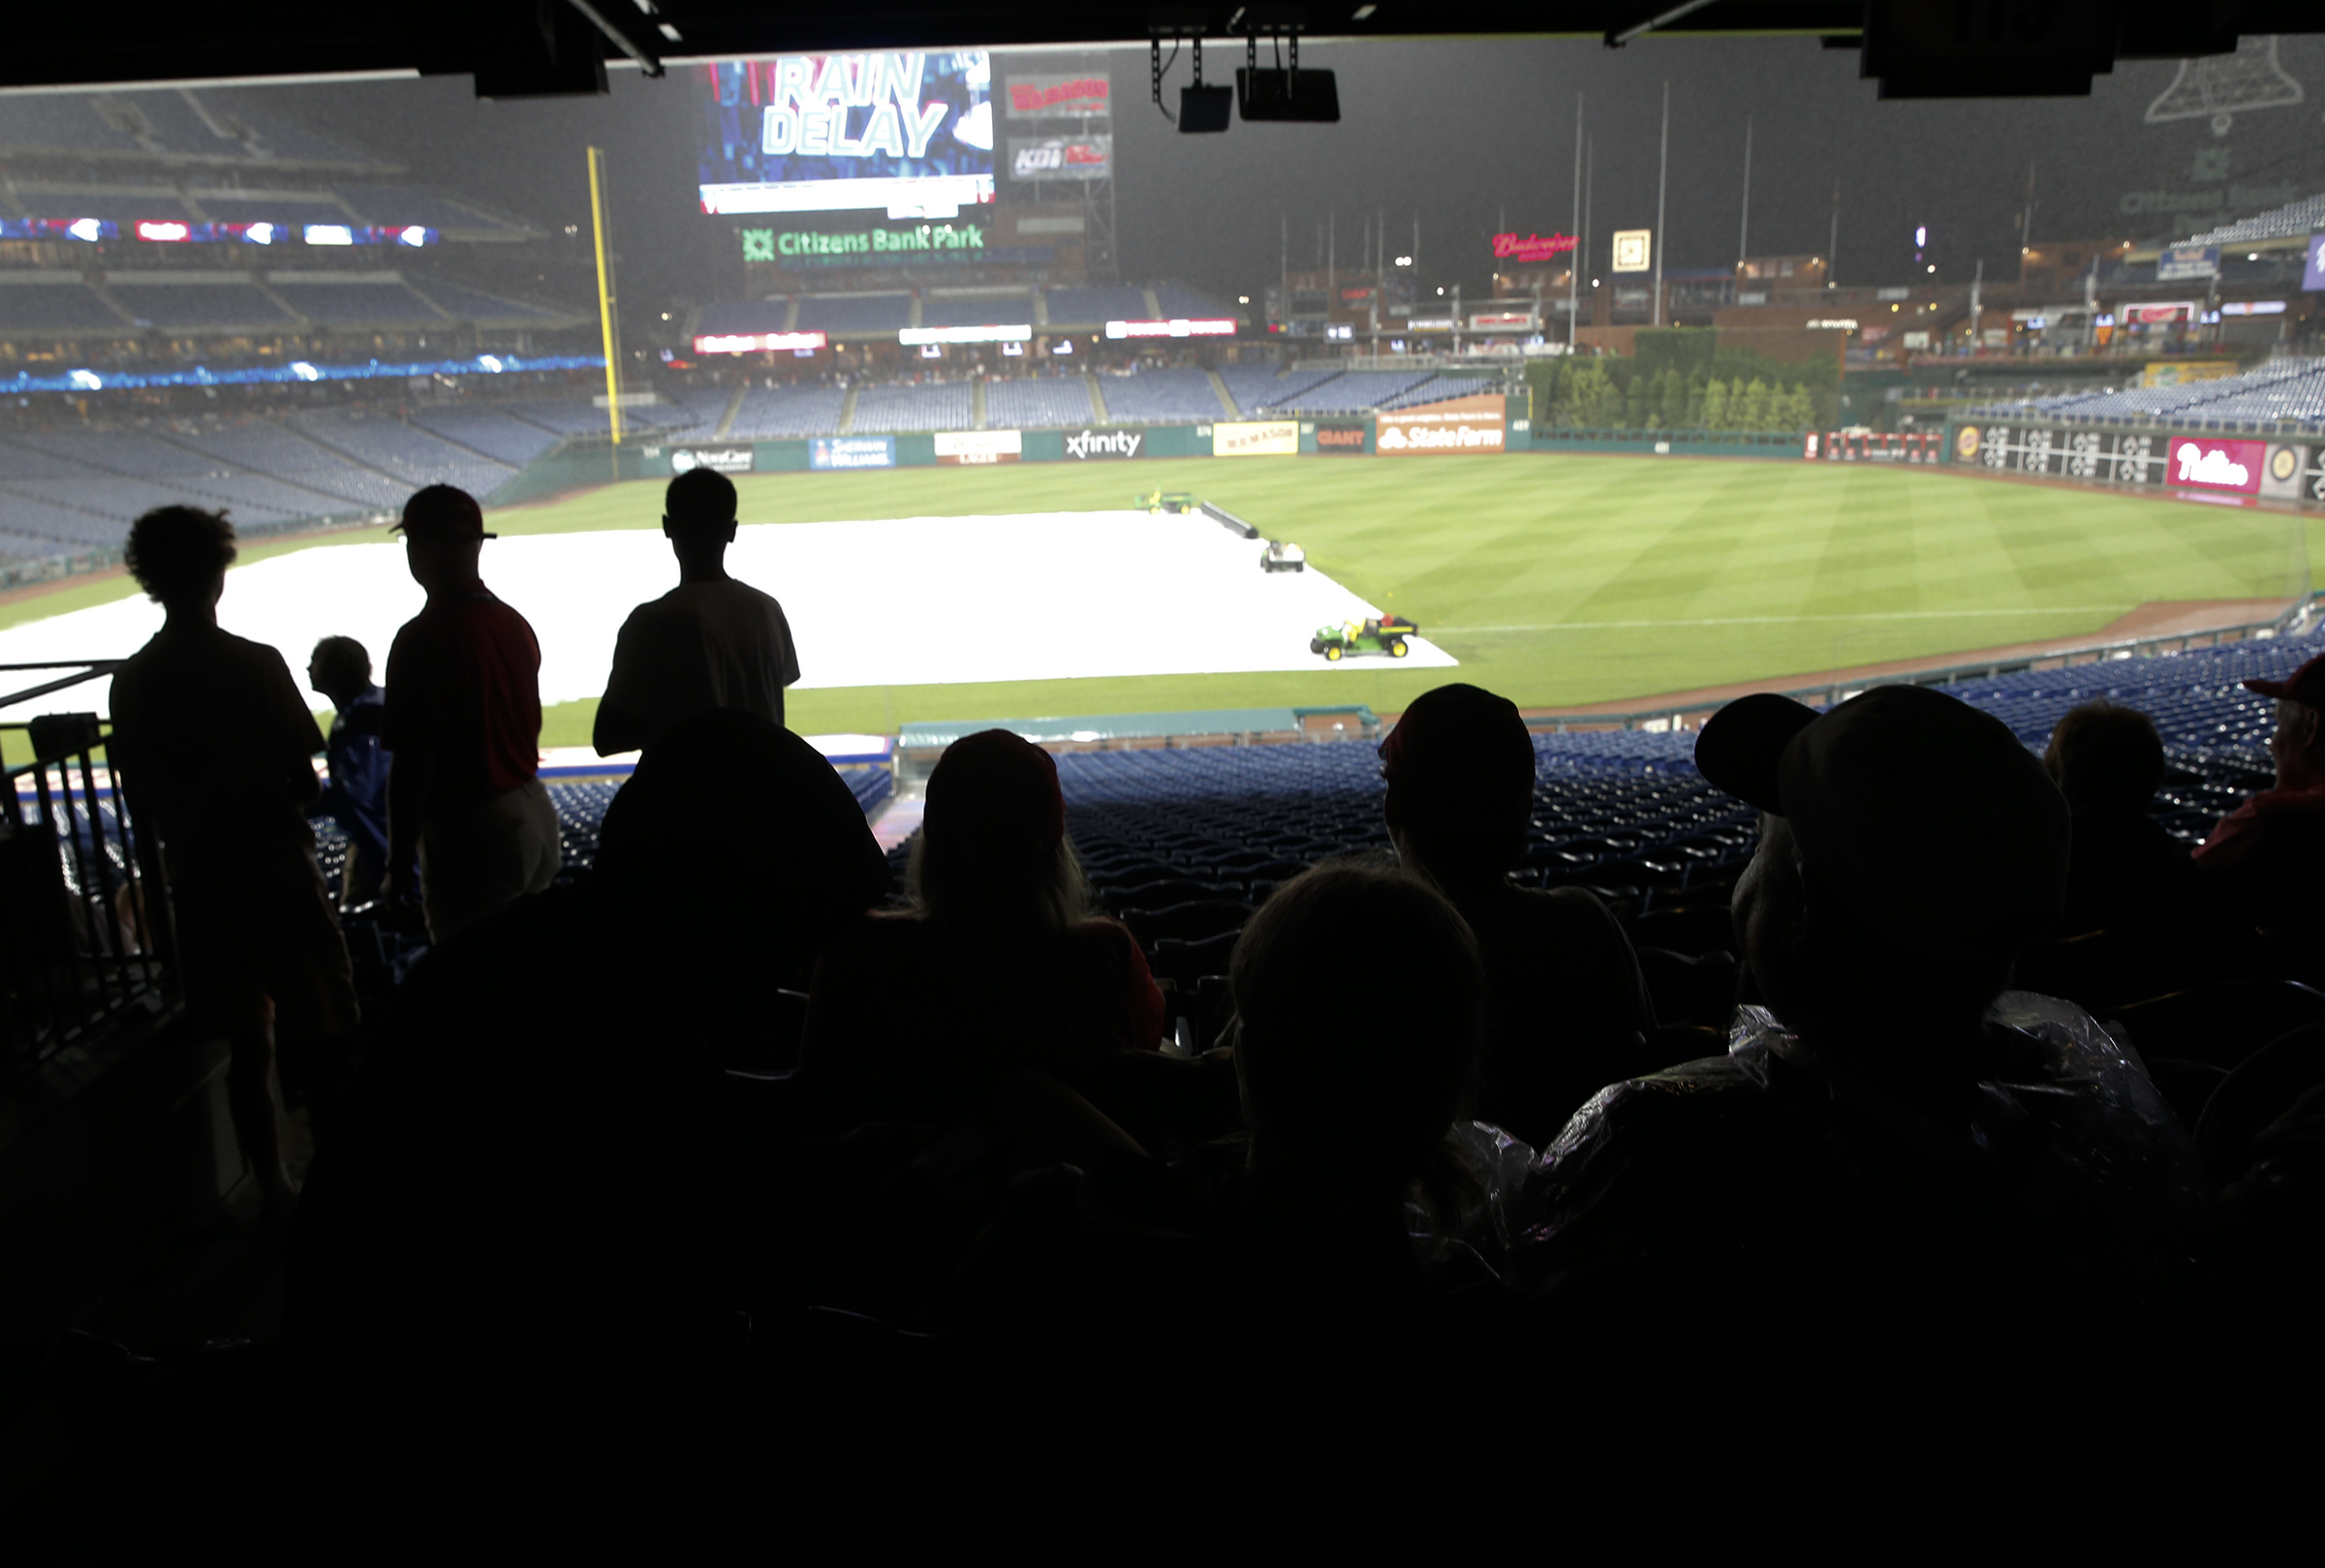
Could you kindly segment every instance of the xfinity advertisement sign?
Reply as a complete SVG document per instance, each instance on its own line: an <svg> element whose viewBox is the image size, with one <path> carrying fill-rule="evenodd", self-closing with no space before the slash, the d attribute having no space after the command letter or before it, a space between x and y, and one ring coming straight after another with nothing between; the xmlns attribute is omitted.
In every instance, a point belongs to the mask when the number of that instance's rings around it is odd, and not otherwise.
<svg viewBox="0 0 2325 1568"><path fill-rule="evenodd" d="M1146 438L1146 431L1124 429L1099 430L1085 428L1066 434L1064 446L1067 457L1077 460L1117 459L1135 458L1141 454Z"/></svg>

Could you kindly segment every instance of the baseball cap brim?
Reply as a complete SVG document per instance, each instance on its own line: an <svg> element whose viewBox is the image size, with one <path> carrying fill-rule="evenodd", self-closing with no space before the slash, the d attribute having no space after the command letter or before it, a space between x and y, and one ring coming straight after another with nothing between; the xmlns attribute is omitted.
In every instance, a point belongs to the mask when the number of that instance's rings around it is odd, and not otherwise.
<svg viewBox="0 0 2325 1568"><path fill-rule="evenodd" d="M1785 815L1781 778L1782 757L1789 743L1820 716L1816 709L1777 693L1755 693L1733 700L1712 716L1699 732L1693 754L1700 774L1716 786L1765 812Z"/></svg>
<svg viewBox="0 0 2325 1568"><path fill-rule="evenodd" d="M2241 684L2246 690L2272 698L2282 699L2291 695L2292 682L2260 678L2245 679Z"/></svg>

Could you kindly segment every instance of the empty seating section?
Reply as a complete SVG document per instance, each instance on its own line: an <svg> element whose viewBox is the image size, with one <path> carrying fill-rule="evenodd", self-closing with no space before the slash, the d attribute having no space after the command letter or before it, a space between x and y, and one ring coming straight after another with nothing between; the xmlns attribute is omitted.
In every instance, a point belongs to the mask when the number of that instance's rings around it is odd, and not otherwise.
<svg viewBox="0 0 2325 1568"><path fill-rule="evenodd" d="M836 433L845 403L846 392L836 387L811 386L784 386L772 388L755 387L747 389L728 434L737 440L794 436L826 435Z"/></svg>
<svg viewBox="0 0 2325 1568"><path fill-rule="evenodd" d="M161 328L235 328L257 324L289 325L293 319L255 286L245 283L218 284L150 284L114 281L110 291L141 324L148 323Z"/></svg>
<svg viewBox="0 0 2325 1568"><path fill-rule="evenodd" d="M555 444L556 436L539 425L489 406L458 406L414 411L412 423L491 459L520 468Z"/></svg>
<svg viewBox="0 0 2325 1568"><path fill-rule="evenodd" d="M2325 193L2300 200L2278 208L2191 236L2186 243L2197 245L2222 245L2265 239L2306 236L2325 226Z"/></svg>
<svg viewBox="0 0 2325 1568"><path fill-rule="evenodd" d="M1380 400L1377 406L1385 409L1405 408L1474 395L1491 390L1494 384L1480 378L1435 375L1410 388Z"/></svg>
<svg viewBox="0 0 2325 1568"><path fill-rule="evenodd" d="M445 316L401 284L376 283L276 283L273 291L293 309L311 321L327 323L396 324L448 324Z"/></svg>
<svg viewBox="0 0 2325 1568"><path fill-rule="evenodd" d="M17 191L16 198L34 217L69 219L95 218L125 225L147 220L191 221L191 213L175 193L68 189L55 191Z"/></svg>
<svg viewBox="0 0 2325 1568"><path fill-rule="evenodd" d="M64 430L16 433L0 444L53 456L74 467L132 476L171 477L202 474L219 469L216 461L168 442L137 431Z"/></svg>
<svg viewBox="0 0 2325 1568"><path fill-rule="evenodd" d="M268 222L301 227L312 224L346 224L353 221L338 202L324 193L308 197L266 196L255 197L231 193L204 194L199 191L191 193L211 223L246 223Z"/></svg>
<svg viewBox="0 0 2325 1568"><path fill-rule="evenodd" d="M547 320L561 313L436 281L407 279L407 287L450 317L463 322L488 322Z"/></svg>
<svg viewBox="0 0 2325 1568"><path fill-rule="evenodd" d="M733 388L714 385L672 388L662 393L664 403L649 410L665 422L666 434L706 437L715 431L733 396Z"/></svg>
<svg viewBox="0 0 2325 1568"><path fill-rule="evenodd" d="M0 333L34 331L134 330L97 293L76 280L70 283L0 286Z"/></svg>
<svg viewBox="0 0 2325 1568"><path fill-rule="evenodd" d="M439 482L454 484L483 499L512 475L512 467L483 458L419 428L387 416L333 413L299 415L295 421L303 434L350 455L368 468L384 471L393 481L402 481L395 499L397 505L415 487Z"/></svg>
<svg viewBox="0 0 2325 1568"><path fill-rule="evenodd" d="M2170 423L2198 428L2232 428L2248 423L2294 421L2310 432L2325 431L2325 360L2283 357L2236 376L2174 385L2069 392L1985 405L1971 411L1974 415L1991 418L2017 418L2045 415L2070 421L2123 424Z"/></svg>
<svg viewBox="0 0 2325 1568"><path fill-rule="evenodd" d="M1294 397L1340 373L1328 370L1294 371L1280 375L1272 367L1236 365L1223 368L1220 373L1241 412L1248 416L1265 409Z"/></svg>
<svg viewBox="0 0 2325 1568"><path fill-rule="evenodd" d="M784 331L790 316L790 301L781 298L768 300L718 301L703 305L698 313L697 330L699 334L716 336L770 333Z"/></svg>
<svg viewBox="0 0 2325 1568"><path fill-rule="evenodd" d="M1035 319L1031 293L1021 292L1004 296L978 296L961 297L924 296L921 302L921 325L925 327L1007 324L1031 324Z"/></svg>
<svg viewBox="0 0 2325 1568"><path fill-rule="evenodd" d="M608 431L607 412L588 395L575 395L563 398L535 398L509 400L495 405L503 411L561 435L603 435ZM631 426L659 429L675 422L683 422L687 415L658 406L650 405L625 409L625 423Z"/></svg>
<svg viewBox="0 0 2325 1568"><path fill-rule="evenodd" d="M935 384L876 386L863 389L857 395L852 430L858 434L968 429L972 418L972 386L966 382Z"/></svg>
<svg viewBox="0 0 2325 1568"><path fill-rule="evenodd" d="M1147 370L1126 377L1106 377L1100 384L1111 420L1122 423L1162 423L1216 420L1229 415L1222 407L1211 379L1203 370L1183 367Z"/></svg>
<svg viewBox="0 0 2325 1568"><path fill-rule="evenodd" d="M388 226L418 226L454 230L508 229L512 225L418 190L397 186L370 185L338 185L337 193L365 224Z"/></svg>
<svg viewBox="0 0 2325 1568"><path fill-rule="evenodd" d="M1388 398L1410 390L1429 379L1425 374L1412 372L1347 372L1271 406L1286 412L1359 412L1376 408Z"/></svg>
<svg viewBox="0 0 2325 1568"><path fill-rule="evenodd" d="M1000 429L1055 427L1088 424L1094 415L1087 384L1080 376L987 382L985 394L987 427ZM857 428L862 428L860 398Z"/></svg>
<svg viewBox="0 0 2325 1568"><path fill-rule="evenodd" d="M1079 327L1096 326L1112 320L1149 320L1149 309L1143 289L1124 287L1097 288L1052 288L1046 293L1047 320L1052 325Z"/></svg>
<svg viewBox="0 0 2325 1568"><path fill-rule="evenodd" d="M1218 301L1196 292L1177 285L1159 285L1153 291L1162 319L1230 319L1235 312Z"/></svg>
<svg viewBox="0 0 2325 1568"><path fill-rule="evenodd" d="M912 325L912 297L904 292L874 295L802 298L799 303L796 329L846 332L895 331Z"/></svg>

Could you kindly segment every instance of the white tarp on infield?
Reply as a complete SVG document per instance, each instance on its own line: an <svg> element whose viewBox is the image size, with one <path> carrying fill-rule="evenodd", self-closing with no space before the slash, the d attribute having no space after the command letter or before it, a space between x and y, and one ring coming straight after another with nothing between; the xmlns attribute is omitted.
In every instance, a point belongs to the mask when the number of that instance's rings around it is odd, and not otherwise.
<svg viewBox="0 0 2325 1568"><path fill-rule="evenodd" d="M728 557L728 569L782 600L796 638L805 688L1268 671L1332 673L1387 663L1376 655L1331 664L1307 650L1316 628L1380 612L1319 571L1262 573L1259 541L1241 539L1206 517L1105 512L744 526ZM675 585L676 566L660 533L629 530L499 538L485 545L483 576L495 592L525 614L542 641L544 703L600 696L620 625L633 606ZM306 549L232 571L219 615L226 629L278 647L300 681L313 644L324 634L348 634L365 643L381 671L395 630L420 607L421 594L405 571L399 543ZM136 598L0 630L0 663L126 657L160 627L160 607ZM105 707L101 681L24 705L4 715ZM1457 661L1419 637L1403 664L1447 668Z"/></svg>

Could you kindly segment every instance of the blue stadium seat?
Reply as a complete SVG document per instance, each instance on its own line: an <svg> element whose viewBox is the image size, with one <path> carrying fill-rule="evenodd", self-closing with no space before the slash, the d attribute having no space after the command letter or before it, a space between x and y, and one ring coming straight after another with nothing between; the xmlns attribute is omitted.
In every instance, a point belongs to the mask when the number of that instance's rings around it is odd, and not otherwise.
<svg viewBox="0 0 2325 1568"><path fill-rule="evenodd" d="M1107 376L1100 384L1112 420L1119 423L1168 423L1206 422L1231 416L1222 408L1209 376L1201 369L1177 367L1143 370L1129 376Z"/></svg>
<svg viewBox="0 0 2325 1568"><path fill-rule="evenodd" d="M986 426L994 428L1038 428L1086 425L1094 418L1087 383L1079 375L1068 377L1015 379L986 383ZM862 428L860 399L857 428Z"/></svg>

